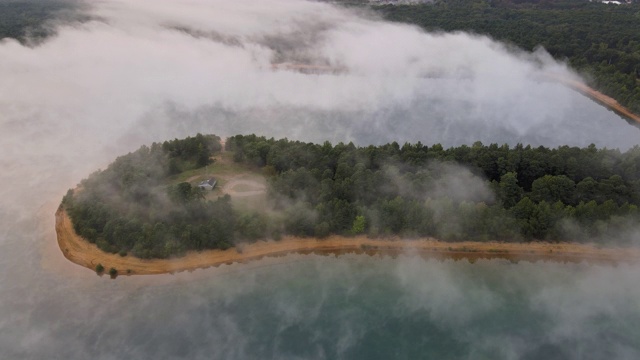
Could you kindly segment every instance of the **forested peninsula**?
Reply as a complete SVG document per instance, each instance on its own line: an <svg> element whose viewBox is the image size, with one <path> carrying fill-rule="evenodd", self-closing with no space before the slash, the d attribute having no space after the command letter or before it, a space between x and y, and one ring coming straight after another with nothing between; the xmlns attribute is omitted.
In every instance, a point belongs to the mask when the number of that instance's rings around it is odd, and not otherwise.
<svg viewBox="0 0 640 360"><path fill-rule="evenodd" d="M151 144L118 158L104 170L94 173L65 195L57 216L58 237L63 253L71 260L73 251L59 238L77 235L98 251L141 261L152 259L175 259L207 250L227 251L240 259L260 240L282 241L280 252L297 250L311 251L310 241L326 251L338 251L337 240L345 248L366 250L399 248L405 239L437 240L448 246L407 242L407 246L455 253L481 251L497 254L526 254L533 241L590 243L596 246L626 246L634 244L640 213L640 146L624 152L615 149L581 148L565 146L554 148L475 143L451 148L434 145L392 143L378 146L357 146L353 144L317 144L247 135L229 137L224 144L218 136L198 134L194 137ZM110 264L87 263L102 272ZM495 242L514 244L508 251ZM298 248L295 239L308 241ZM490 245L474 247L468 241ZM544 248L541 253L552 253L554 248Z"/></svg>

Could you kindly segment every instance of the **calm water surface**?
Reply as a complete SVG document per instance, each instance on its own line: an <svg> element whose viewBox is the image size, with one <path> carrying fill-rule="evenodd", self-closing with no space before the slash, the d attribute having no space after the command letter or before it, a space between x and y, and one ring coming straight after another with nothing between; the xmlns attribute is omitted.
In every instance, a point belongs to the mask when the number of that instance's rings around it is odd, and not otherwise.
<svg viewBox="0 0 640 360"><path fill-rule="evenodd" d="M331 359L636 359L640 357L640 268L632 266L601 266L539 262L514 264L500 260L481 260L477 262L426 260L410 256L401 256L395 259L352 255L339 257L312 255L290 255L281 260L267 259L248 265L227 266L157 279L140 277L111 280L87 277L70 282L55 276L48 278L56 284L46 298L32 299L27 338L18 338L9 346L15 356L39 358L54 354L60 358L100 358Z"/></svg>

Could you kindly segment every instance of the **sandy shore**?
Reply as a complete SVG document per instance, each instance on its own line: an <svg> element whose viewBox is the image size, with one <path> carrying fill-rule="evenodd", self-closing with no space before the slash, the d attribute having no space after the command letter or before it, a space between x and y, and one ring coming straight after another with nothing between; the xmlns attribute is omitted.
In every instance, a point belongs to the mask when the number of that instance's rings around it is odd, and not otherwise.
<svg viewBox="0 0 640 360"><path fill-rule="evenodd" d="M581 82L567 79L562 79L554 78L569 87L583 94L592 100L609 109L621 116L635 123L640 126L640 115L633 113L627 108L618 103L616 100L592 88Z"/></svg>
<svg viewBox="0 0 640 360"><path fill-rule="evenodd" d="M616 264L620 262L633 263L640 262L640 248L601 248L591 245L572 243L541 243L460 242L452 243L443 242L432 239L405 240L393 239L370 239L363 236L357 237L349 237L333 236L325 239L299 238L287 237L279 241L260 241L227 250L208 250L200 252L189 252L186 256L174 259L156 259L148 260L104 252L75 233L68 215L62 209L55 213L58 244L64 255L69 260L94 271L97 264L101 263L107 270L112 267L117 269L120 275L160 274L194 270L200 268L215 267L223 264L242 263L267 257L283 256L290 253L310 253L338 255L348 253L355 253L396 256L400 254L414 254L429 258L448 259L466 259L473 262L479 259L503 258L512 261L532 261L587 262Z"/></svg>

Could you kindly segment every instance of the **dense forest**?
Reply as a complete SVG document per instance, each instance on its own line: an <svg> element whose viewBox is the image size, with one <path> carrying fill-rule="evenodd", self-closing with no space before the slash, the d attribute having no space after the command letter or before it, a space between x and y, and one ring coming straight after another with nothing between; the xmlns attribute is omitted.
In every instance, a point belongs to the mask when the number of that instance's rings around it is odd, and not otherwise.
<svg viewBox="0 0 640 360"><path fill-rule="evenodd" d="M316 144L239 134L227 140L225 147L235 162L268 178L267 208L239 209L228 194L209 200L199 188L188 182L175 182L175 174L207 166L221 147L218 136L198 134L194 137L154 144L118 158L105 170L96 172L64 197L62 204L70 216L76 233L106 251L144 258L163 258L181 255L190 250L225 249L242 242L265 238L278 239L283 235L323 238L330 235L400 236L406 238L433 237L446 241L476 240L525 241L537 240L629 243L635 239L636 224L640 221L640 146L623 153L618 150L562 146L554 149L542 147L474 144L445 149L440 145L404 144L358 147L353 144Z"/></svg>
<svg viewBox="0 0 640 360"><path fill-rule="evenodd" d="M221 150L220 140L217 136L199 134L194 137L144 146L132 153L118 158L105 170L96 172L82 182L76 190L70 190L64 198L62 204L70 216L76 233L106 251L126 255L129 251L135 256L143 258L160 258L183 253L188 250L197 250L213 248L229 248L232 244L234 220L229 197L223 197L215 201L201 201L204 197L201 189L186 182L168 185L171 175L206 166L211 163L211 155Z"/></svg>
<svg viewBox="0 0 640 360"><path fill-rule="evenodd" d="M616 6L583 0L531 0L527 1L487 0L440 0L431 4L413 5L387 5L373 7L388 20L417 24L428 31L463 31L485 35L530 51L541 45L558 60L567 60L571 67L592 78L592 87L614 98L637 114L640 112L640 2Z"/></svg>
<svg viewBox="0 0 640 360"><path fill-rule="evenodd" d="M40 0L0 0L0 39L7 38L12 38L24 43L36 44L55 33L52 21L87 21L90 17L78 11L84 6L81 2L77 1L72 2L68 1L56 0L38 1Z"/></svg>
<svg viewBox="0 0 640 360"><path fill-rule="evenodd" d="M445 149L441 145L403 144L393 143L381 146L356 147L352 144L322 145L238 135L229 139L225 145L234 153L235 160L252 164L270 174L270 194L275 206L288 213L283 224L285 232L293 235L322 237L332 234L351 235L365 233L371 236L435 237L447 241L470 240L501 240L506 241L549 240L589 241L614 238L622 243L634 237L631 231L639 219L638 208L640 204L640 146L623 153L616 150L564 146L554 149L541 147L476 144Z"/></svg>

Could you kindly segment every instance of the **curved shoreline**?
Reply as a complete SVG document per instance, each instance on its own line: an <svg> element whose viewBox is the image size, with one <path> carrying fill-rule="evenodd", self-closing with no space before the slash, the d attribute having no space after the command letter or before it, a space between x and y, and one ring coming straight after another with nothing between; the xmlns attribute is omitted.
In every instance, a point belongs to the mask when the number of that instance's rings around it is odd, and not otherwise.
<svg viewBox="0 0 640 360"><path fill-rule="evenodd" d="M64 210L58 209L55 215L57 240L63 255L72 262L94 271L99 262L107 269L112 267L118 269L118 275L139 275L164 274L219 266L223 264L244 263L268 257L284 256L291 253L337 255L349 253L397 256L403 254L415 254L427 258L460 260L465 259L473 263L478 259L506 259L513 262L522 261L586 262L611 264L640 262L640 248L599 248L592 245L572 243L542 243L460 242L452 243L439 241L431 238L415 240L383 239L370 239L364 236L352 237L332 236L326 239L301 238L287 237L279 241L260 241L250 244L243 244L227 250L207 250L199 252L189 252L183 257L172 259L143 259L104 252L75 233L70 219Z"/></svg>
<svg viewBox="0 0 640 360"><path fill-rule="evenodd" d="M640 115L634 113L629 109L623 106L614 99L590 87L584 83L573 80L565 79L558 79L561 83L578 92L595 102L608 109L631 122L634 122L636 126L640 126Z"/></svg>
<svg viewBox="0 0 640 360"><path fill-rule="evenodd" d="M635 123L636 126L640 126L640 115L633 112L611 97L606 95L583 82L567 78L553 74L547 74L546 78L556 81L576 91L627 120L627 121ZM336 74L348 71L348 69L323 65L319 65L295 63L275 63L271 65L271 70L299 71L305 73L332 73Z"/></svg>

